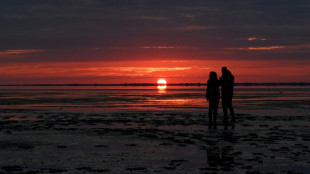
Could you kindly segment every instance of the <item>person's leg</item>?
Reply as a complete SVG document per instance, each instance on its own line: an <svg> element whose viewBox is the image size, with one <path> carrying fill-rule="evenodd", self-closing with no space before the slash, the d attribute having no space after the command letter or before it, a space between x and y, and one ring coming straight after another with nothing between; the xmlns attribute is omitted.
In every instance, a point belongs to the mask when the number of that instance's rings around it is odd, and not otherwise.
<svg viewBox="0 0 310 174"><path fill-rule="evenodd" d="M213 106L213 102L211 98L209 101L209 111L208 115L209 119L209 126L212 125L212 118Z"/></svg>
<svg viewBox="0 0 310 174"><path fill-rule="evenodd" d="M225 98L222 98L222 105L224 118L224 122L227 122L227 102Z"/></svg>
<svg viewBox="0 0 310 174"><path fill-rule="evenodd" d="M214 129L218 128L217 127L216 118L217 120L217 106L215 109L214 107L213 120Z"/></svg>
<svg viewBox="0 0 310 174"><path fill-rule="evenodd" d="M228 108L232 117L232 122L236 122L234 111L232 104L232 97L229 102Z"/></svg>
<svg viewBox="0 0 310 174"><path fill-rule="evenodd" d="M232 108L232 104L229 108L232 118L232 122L236 122L234 111L233 106Z"/></svg>
<svg viewBox="0 0 310 174"><path fill-rule="evenodd" d="M213 108L209 107L209 111L208 115L209 119L209 125L213 124L212 123L212 109Z"/></svg>
<svg viewBox="0 0 310 174"><path fill-rule="evenodd" d="M214 112L213 117L214 126L216 127L217 123L217 108L218 107L214 108Z"/></svg>

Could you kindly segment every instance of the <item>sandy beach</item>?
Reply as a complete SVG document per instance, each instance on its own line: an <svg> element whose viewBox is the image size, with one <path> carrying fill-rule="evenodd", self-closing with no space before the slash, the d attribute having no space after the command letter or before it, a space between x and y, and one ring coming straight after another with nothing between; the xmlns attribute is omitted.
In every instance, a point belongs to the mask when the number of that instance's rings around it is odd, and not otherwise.
<svg viewBox="0 0 310 174"><path fill-rule="evenodd" d="M222 115L220 110L217 128L209 128L207 122L207 108L196 109L192 107L178 110L174 109L140 109L105 111L87 112L89 108L74 111L62 104L62 107L30 106L12 104L13 99L9 99L5 105L2 101L0 128L0 173L280 173L308 173L310 169L309 148L310 143L309 126L310 116L305 112L299 115L268 115L268 113L276 114L277 104L273 105L269 112L257 109L257 116L255 110L250 112L243 109L248 107L237 103L237 124L224 126L222 120ZM20 98L14 100L18 104L25 102ZM308 105L300 106L298 110L307 109ZM238 95L236 100L242 98L243 92Z"/></svg>

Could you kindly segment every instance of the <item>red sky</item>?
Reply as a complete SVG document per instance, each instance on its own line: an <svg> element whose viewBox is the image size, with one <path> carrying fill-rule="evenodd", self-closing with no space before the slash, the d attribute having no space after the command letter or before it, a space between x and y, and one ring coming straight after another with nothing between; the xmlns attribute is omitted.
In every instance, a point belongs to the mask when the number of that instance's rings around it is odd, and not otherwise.
<svg viewBox="0 0 310 174"><path fill-rule="evenodd" d="M210 71L216 71L220 77L222 66L227 66L235 76L237 82L303 82L307 81L310 74L309 61L295 61L253 60L248 61L242 60L168 60L166 61L163 60L159 61L115 61L93 62L83 62L29 63L18 64L12 63L1 64L0 74L2 74L1 79L2 84L62 83L150 83L154 83L160 78L165 78L170 83L198 82L202 83L206 83Z"/></svg>
<svg viewBox="0 0 310 174"><path fill-rule="evenodd" d="M216 71L220 77L221 66L227 66L235 76L236 82L310 82L310 2L305 0L297 1L288 1L234 0L213 1L197 0L186 1L178 0L117 0L106 0L72 1L55 0L51 1L0 1L0 22L0 84L87 83L154 83L160 78L164 78L170 83L203 83L207 81L210 71Z"/></svg>

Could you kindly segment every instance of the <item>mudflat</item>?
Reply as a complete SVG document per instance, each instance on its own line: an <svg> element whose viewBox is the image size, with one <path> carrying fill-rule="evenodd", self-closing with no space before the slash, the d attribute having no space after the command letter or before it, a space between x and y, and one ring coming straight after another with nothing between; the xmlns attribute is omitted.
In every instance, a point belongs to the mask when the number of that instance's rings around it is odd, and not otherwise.
<svg viewBox="0 0 310 174"><path fill-rule="evenodd" d="M138 94L134 91L126 91L126 95L116 90L111 91L117 94L118 98L106 92L76 90L72 92L59 90L49 91L15 91L1 93L0 124L0 173L280 173L307 173L310 169L310 134L310 115L307 111L309 94L308 90L289 90L279 93L278 89L264 90L240 90L235 97L236 123L223 124L221 111L219 107L219 116L217 122L217 127L209 127L207 116L207 103L202 99L204 89L184 90L178 89L157 94L155 90L145 91ZM106 102L101 98L110 98Z"/></svg>

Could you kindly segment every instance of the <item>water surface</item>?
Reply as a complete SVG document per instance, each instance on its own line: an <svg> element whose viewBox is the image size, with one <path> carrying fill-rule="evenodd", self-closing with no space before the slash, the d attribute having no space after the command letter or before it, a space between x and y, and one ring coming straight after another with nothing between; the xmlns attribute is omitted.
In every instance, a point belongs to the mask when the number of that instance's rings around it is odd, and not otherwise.
<svg viewBox="0 0 310 174"><path fill-rule="evenodd" d="M73 112L78 112L87 113L91 112L98 113L126 111L181 111L185 112L200 111L206 111L208 108L208 104L205 99L205 87L171 87L169 86L165 89L159 89L155 86L145 87L124 87L120 86L112 87L95 87L90 86L84 87L66 86L62 87L56 86L50 86L38 87L32 86L24 87L26 86L4 87L0 87L0 108L5 109L26 109L63 110ZM237 113L248 113L254 115L307 115L310 108L310 87L296 87L292 86L278 87L248 87L236 86L233 103Z"/></svg>

